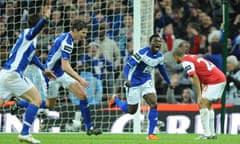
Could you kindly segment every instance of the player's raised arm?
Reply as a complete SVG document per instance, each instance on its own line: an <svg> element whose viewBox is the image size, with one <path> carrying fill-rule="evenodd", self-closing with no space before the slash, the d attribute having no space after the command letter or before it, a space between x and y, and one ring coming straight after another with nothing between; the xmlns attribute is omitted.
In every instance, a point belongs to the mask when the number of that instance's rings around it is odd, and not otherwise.
<svg viewBox="0 0 240 144"><path fill-rule="evenodd" d="M51 6L50 5L46 5L45 7L44 5L43 12L43 16L45 20L48 20L50 18L51 12Z"/></svg>
<svg viewBox="0 0 240 144"><path fill-rule="evenodd" d="M28 24L29 24L29 27L30 29L27 35L26 34L26 38L29 40L32 40L42 29L47 21L50 17L51 11L51 6L44 6L43 11L43 16L37 23L35 22L39 19L40 15L38 14L30 14L28 18L31 19Z"/></svg>

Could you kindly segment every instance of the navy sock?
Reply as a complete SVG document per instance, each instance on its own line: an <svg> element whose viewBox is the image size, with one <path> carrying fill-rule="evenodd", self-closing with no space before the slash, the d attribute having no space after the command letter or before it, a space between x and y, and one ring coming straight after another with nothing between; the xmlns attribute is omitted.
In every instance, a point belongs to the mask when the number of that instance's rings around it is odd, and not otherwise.
<svg viewBox="0 0 240 144"><path fill-rule="evenodd" d="M156 126L158 118L158 111L155 109L150 109L148 117L149 119L149 130L148 134L151 135L149 134L153 134L155 126Z"/></svg>
<svg viewBox="0 0 240 144"><path fill-rule="evenodd" d="M46 108L46 101L44 100L42 100L42 102L40 106L40 108Z"/></svg>
<svg viewBox="0 0 240 144"><path fill-rule="evenodd" d="M29 103L29 104L26 110L23 122L23 129L22 127L21 135L28 135L29 133L29 129L31 126L36 116L38 111L38 107L36 105Z"/></svg>
<svg viewBox="0 0 240 144"><path fill-rule="evenodd" d="M17 106L23 107L26 108L29 106L29 102L25 100L21 100L17 102Z"/></svg>
<svg viewBox="0 0 240 144"><path fill-rule="evenodd" d="M88 103L87 99L83 100L80 100L80 110L82 114L84 121L86 129L89 130L92 128L91 120L91 116L90 111L88 107Z"/></svg>
<svg viewBox="0 0 240 144"><path fill-rule="evenodd" d="M121 110L126 113L128 112L128 106L127 102L125 102L116 97L114 98L116 99L114 99L117 106L120 107Z"/></svg>

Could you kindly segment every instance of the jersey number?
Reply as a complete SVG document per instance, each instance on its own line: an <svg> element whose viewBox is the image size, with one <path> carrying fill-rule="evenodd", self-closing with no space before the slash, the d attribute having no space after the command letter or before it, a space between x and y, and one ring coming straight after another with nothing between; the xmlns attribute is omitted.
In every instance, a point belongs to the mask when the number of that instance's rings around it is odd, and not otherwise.
<svg viewBox="0 0 240 144"><path fill-rule="evenodd" d="M215 66L215 65L208 61L202 58L198 58L197 61L198 63L203 62L206 66L209 71L211 71Z"/></svg>

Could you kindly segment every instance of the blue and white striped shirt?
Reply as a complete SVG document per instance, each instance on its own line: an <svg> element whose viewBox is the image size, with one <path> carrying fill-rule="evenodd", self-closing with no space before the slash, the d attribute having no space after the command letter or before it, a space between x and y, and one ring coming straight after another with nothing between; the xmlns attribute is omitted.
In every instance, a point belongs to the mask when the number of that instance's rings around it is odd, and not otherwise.
<svg viewBox="0 0 240 144"><path fill-rule="evenodd" d="M61 34L59 37L57 37L54 42L54 43L49 52L48 57L46 63L48 69L52 71L56 76L57 77L63 76L64 72L61 65L61 59L64 59L69 60L72 52L73 46L73 39L70 33L71 32L69 32Z"/></svg>
<svg viewBox="0 0 240 144"><path fill-rule="evenodd" d="M151 75L153 70L155 67L159 69L160 72L164 78L167 83L170 84L170 82L164 63L164 58L161 52L160 51L156 54L154 54L151 52L151 48L148 46L139 50L133 55L128 59L127 63L124 67L124 79L130 80L131 84L131 87L138 86L145 83L147 81L152 79Z"/></svg>
<svg viewBox="0 0 240 144"><path fill-rule="evenodd" d="M25 69L29 63L32 63L36 65L41 69L44 70L44 67L38 58L35 54L36 51L37 35L41 30L43 28L46 21L46 20L42 18L39 21L33 28L24 29L20 34L15 44L11 49L9 57L3 67L4 70L11 71L16 71L22 74Z"/></svg>

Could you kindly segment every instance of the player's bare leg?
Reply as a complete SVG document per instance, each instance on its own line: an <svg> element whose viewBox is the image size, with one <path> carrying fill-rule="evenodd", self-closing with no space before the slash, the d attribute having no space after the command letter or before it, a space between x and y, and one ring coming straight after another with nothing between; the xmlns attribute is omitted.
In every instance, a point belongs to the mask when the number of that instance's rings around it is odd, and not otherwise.
<svg viewBox="0 0 240 144"><path fill-rule="evenodd" d="M132 105L128 104L128 113L131 114L135 114L138 108L138 104Z"/></svg>
<svg viewBox="0 0 240 144"><path fill-rule="evenodd" d="M0 107L4 107L3 105L4 103L4 101L1 97L0 100Z"/></svg>
<svg viewBox="0 0 240 144"><path fill-rule="evenodd" d="M46 107L50 109L54 108L54 107L56 103L57 98L47 98L46 105Z"/></svg>

